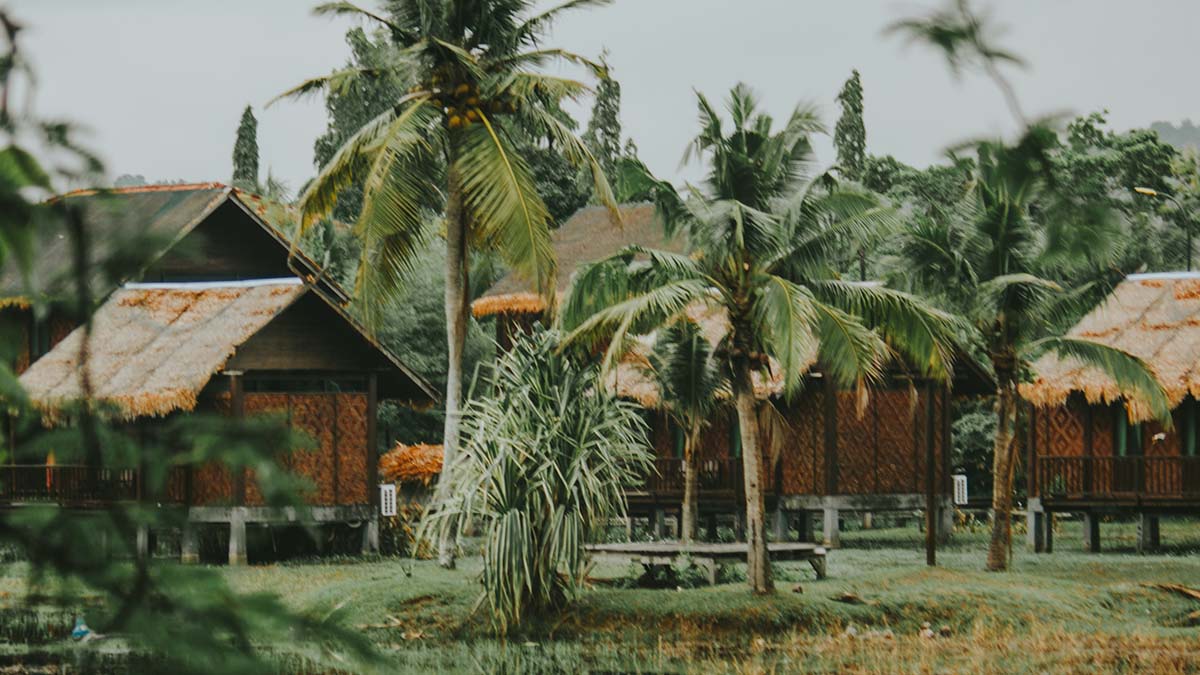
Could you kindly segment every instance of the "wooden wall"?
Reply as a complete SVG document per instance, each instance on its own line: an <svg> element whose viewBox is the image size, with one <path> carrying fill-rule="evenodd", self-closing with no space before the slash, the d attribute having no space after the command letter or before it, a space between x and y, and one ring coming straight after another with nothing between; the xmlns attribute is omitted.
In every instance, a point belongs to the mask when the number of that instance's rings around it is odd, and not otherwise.
<svg viewBox="0 0 1200 675"><path fill-rule="evenodd" d="M800 395L785 410L790 425L782 438L777 467L772 463L769 448L764 448L765 485L772 489L776 484L776 476L784 494L807 495L919 494L925 490L926 432L926 413L930 400L923 389L916 390L915 396L906 388L873 391L863 413L859 414L856 395L851 392L836 392L834 406L828 406L825 392L817 386ZM731 413L721 412L705 429L702 447L698 455L701 459L729 457ZM944 396L939 389L932 398L934 421L935 474L939 494L945 481L944 442ZM652 425L655 454L661 458L676 457L672 427L660 413L654 413ZM832 437L826 437L826 420L834 424Z"/></svg>
<svg viewBox="0 0 1200 675"><path fill-rule="evenodd" d="M231 201L227 201L151 266L143 277L145 282L181 282L290 277L296 275L287 267L286 254L270 235L252 223L247 215Z"/></svg>
<svg viewBox="0 0 1200 675"><path fill-rule="evenodd" d="M1091 405L1080 395L1073 395L1064 406L1036 408L1032 416L1033 441L1037 457L1056 456L1067 456L1071 457L1090 456L1106 457L1115 455L1115 425L1120 409L1117 405ZM1174 428L1166 430L1157 422L1149 422L1142 425L1142 453L1147 456L1182 456L1182 431L1185 427L1185 419L1181 408L1174 411ZM1153 438L1160 433L1164 434L1163 439L1156 442Z"/></svg>
<svg viewBox="0 0 1200 675"><path fill-rule="evenodd" d="M369 482L367 436L367 393L269 393L247 392L244 396L245 415L273 414L285 419L292 429L307 434L309 443L289 453L280 453L280 463L283 468L308 479L312 484L310 492L305 495L305 502L314 505L369 504L371 494ZM220 466L208 466L196 471L193 480L193 503L197 505L232 504L238 502L233 493L235 482L227 469ZM259 505L263 503L252 474L247 471L245 505ZM215 396L212 406L219 411L229 413L230 397L228 393Z"/></svg>

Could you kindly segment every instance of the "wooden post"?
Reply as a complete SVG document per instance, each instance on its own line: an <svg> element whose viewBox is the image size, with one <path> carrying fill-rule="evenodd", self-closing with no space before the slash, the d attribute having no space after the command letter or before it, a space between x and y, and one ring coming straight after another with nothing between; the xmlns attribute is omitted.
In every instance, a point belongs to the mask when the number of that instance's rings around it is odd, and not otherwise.
<svg viewBox="0 0 1200 675"><path fill-rule="evenodd" d="M1038 417L1037 408L1032 404L1027 404L1028 417L1029 421L1027 432L1028 437L1027 448L1026 473L1027 483L1027 501L1035 497L1039 497L1037 490L1037 450L1036 446Z"/></svg>
<svg viewBox="0 0 1200 675"><path fill-rule="evenodd" d="M1084 427L1084 456L1082 469L1083 491L1085 496L1090 496L1092 491L1094 454L1094 428L1093 407L1085 402Z"/></svg>
<svg viewBox="0 0 1200 675"><path fill-rule="evenodd" d="M234 418L240 421L245 417L243 372L239 371L228 371L227 374L230 378L231 406L231 412ZM244 506L246 499L246 469L240 466L233 477L233 502L239 506ZM231 557L233 549L232 538L231 540Z"/></svg>
<svg viewBox="0 0 1200 675"><path fill-rule="evenodd" d="M376 372L368 375L367 400L367 461L368 491L369 503L373 508L372 513L373 517L378 509L379 492L378 465L377 416L378 379Z"/></svg>
<svg viewBox="0 0 1200 675"><path fill-rule="evenodd" d="M935 420L934 389L931 383L927 383L925 389L926 418L925 433L926 455L925 466L926 470L925 481L925 533L926 563L930 566L936 566L937 521L936 478L935 433Z"/></svg>
<svg viewBox="0 0 1200 675"><path fill-rule="evenodd" d="M837 435L837 394L834 383L829 377L822 377L825 402L824 429L825 461L825 494L831 496L837 494L838 488Z"/></svg>

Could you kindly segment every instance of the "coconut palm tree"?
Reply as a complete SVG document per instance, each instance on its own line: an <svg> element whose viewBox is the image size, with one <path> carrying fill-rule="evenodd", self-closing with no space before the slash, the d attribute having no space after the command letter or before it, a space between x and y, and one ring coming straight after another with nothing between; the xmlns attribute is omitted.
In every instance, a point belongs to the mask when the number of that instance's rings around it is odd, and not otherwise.
<svg viewBox="0 0 1200 675"><path fill-rule="evenodd" d="M954 73L978 68L996 84L1023 133L1015 143L993 140L972 143L978 154L974 182L954 218L912 227L901 239L900 254L907 281L926 292L940 295L969 319L991 363L997 383L995 402L997 428L993 448L993 525L987 561L988 570L1007 570L1011 545L1011 516L1016 459L1015 446L1020 381L1028 374L1031 362L1047 350L1094 366L1111 377L1128 397L1170 426L1170 407L1163 388L1143 360L1099 343L1062 336L1063 325L1081 314L1080 301L1090 296L1085 283L1072 288L1070 279L1103 278L1116 250L1114 218L1106 204L1081 203L1056 184L1052 156L1058 145L1058 136L1047 120L1028 121L1011 85L999 66L1023 63L1018 56L994 43L995 28L987 16L975 13L968 0L951 0L946 6L919 17L898 21L887 29L939 50Z"/></svg>
<svg viewBox="0 0 1200 675"><path fill-rule="evenodd" d="M1095 366L1169 425L1169 406L1162 387L1144 362L1130 354L1089 340L1062 336L1062 327L1080 314L1079 299L1090 297L1085 286L1072 288L1070 280L1088 276L1088 268L1103 276L1107 252L1116 253L1106 219L1070 217L1070 211L1082 208L1095 217L1096 206L1066 203L1055 195L1047 157L1058 141L1053 130L1035 124L1014 146L998 141L979 142L975 182L954 216L943 223L924 223L902 234L899 247L901 262L896 266L916 289L939 296L970 319L996 377L995 410L998 424L993 447L993 527L987 562L988 570L1006 570L1011 540L1011 516L1016 458L1015 442L1020 382L1029 372L1031 363L1048 350Z"/></svg>
<svg viewBox="0 0 1200 675"><path fill-rule="evenodd" d="M587 148L556 114L562 101L577 98L588 91L583 83L538 72L538 68L556 60L584 66L597 76L605 74L601 65L571 52L540 45L549 24L567 10L610 4L611 0L571 0L537 13L535 0L390 0L379 14L347 2L329 2L314 8L317 15L349 15L376 23L396 43L398 58L387 68L415 85L389 108L349 138L299 197L303 230L331 213L341 191L361 180L364 190L363 209L354 229L364 245L356 286L367 323L378 324L378 315L412 271L426 241L436 230L428 208L442 211L447 249L445 296L448 353L443 465L450 467L456 458L461 420L463 350L468 319L468 270L471 248L496 251L508 265L528 279L552 309L556 263L548 229L550 218L514 136L517 129L552 140L571 162L590 168L600 202L609 204L619 219L606 178ZM352 86L360 79L383 75L379 68L351 68L306 81L280 96L295 97ZM439 562L453 567L455 532L450 527L439 545Z"/></svg>
<svg viewBox="0 0 1200 675"><path fill-rule="evenodd" d="M611 368L630 344L632 336L680 319L694 305L725 317L729 325L716 351L729 374L742 445L746 505L748 582L756 594L773 591L764 530L763 467L753 377L777 366L788 394L798 391L811 356L816 350L823 375L837 385L862 391L882 376L886 360L897 353L922 376L945 378L950 371L956 320L912 296L877 285L843 281L835 269L846 241L859 241L880 227L896 227L895 212L871 193L814 179L808 170L813 158L808 135L823 128L809 108L799 106L778 130L771 117L759 112L755 96L741 83L730 92L728 125L703 95L698 95L701 130L684 157L705 160L708 173L700 186L688 186L686 201L671 185L657 180L654 190L658 213L669 231L684 230L694 252L687 256L635 246L579 270L560 320L570 331L567 342L596 346L606 343L603 364Z"/></svg>
<svg viewBox="0 0 1200 675"><path fill-rule="evenodd" d="M695 537L698 513L698 470L695 454L699 444L701 432L727 391L727 379L723 376L710 344L695 321L685 319L668 326L656 337L655 350L650 360L654 375L658 384L660 405L674 421L683 435L684 494L681 507L680 540L690 543Z"/></svg>

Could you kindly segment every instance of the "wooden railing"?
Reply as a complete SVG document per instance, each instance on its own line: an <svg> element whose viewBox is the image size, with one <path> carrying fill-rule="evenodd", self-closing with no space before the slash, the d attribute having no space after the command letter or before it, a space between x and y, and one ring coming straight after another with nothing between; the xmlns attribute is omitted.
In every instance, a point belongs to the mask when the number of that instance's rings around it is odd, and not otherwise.
<svg viewBox="0 0 1200 675"><path fill-rule="evenodd" d="M137 501L145 497L140 472L129 468L92 468L80 465L8 465L0 465L0 504L49 503L78 505L97 504L126 501ZM183 503L186 490L186 471L175 467L168 474L164 494L154 499L160 502Z"/></svg>
<svg viewBox="0 0 1200 675"><path fill-rule="evenodd" d="M1158 499L1200 499L1200 457L1105 457L1051 456L1038 458L1036 481L1039 495L1044 499L1088 499L1093 500L1143 498Z"/></svg>
<svg viewBox="0 0 1200 675"><path fill-rule="evenodd" d="M742 458L698 459L698 483L701 494L724 493L739 495L743 492L743 484ZM684 469L683 460L679 458L659 458L655 460L655 471L646 479L645 490L653 494L682 495L684 490Z"/></svg>

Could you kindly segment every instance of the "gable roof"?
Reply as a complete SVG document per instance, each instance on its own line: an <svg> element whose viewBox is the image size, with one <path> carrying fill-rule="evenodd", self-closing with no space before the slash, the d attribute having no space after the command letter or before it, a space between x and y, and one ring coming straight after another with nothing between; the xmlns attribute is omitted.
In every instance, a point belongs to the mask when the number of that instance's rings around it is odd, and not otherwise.
<svg viewBox="0 0 1200 675"><path fill-rule="evenodd" d="M256 195L218 183L184 184L143 186L105 190L78 190L53 198L79 204L83 211L89 234L90 254L95 262L106 260L119 246L127 245L135 236L149 241L151 249L142 252L144 266L149 266L226 203L233 203L288 253L298 276L311 277L339 302L348 302L350 297L337 283L320 275L320 266L297 248L293 250L281 217L290 214L286 208L272 209L271 203ZM50 297L61 296L73 268L72 252L61 222L38 222L35 245L36 258L28 288L14 265L7 265L0 273L0 296L8 300L7 304L27 304L26 293ZM101 297L113 288L104 288L98 274L94 286Z"/></svg>
<svg viewBox="0 0 1200 675"><path fill-rule="evenodd" d="M556 289L560 296L565 293L576 270L582 265L613 254L626 246L633 244L680 253L687 250L686 240L681 236L667 238L655 215L654 206L648 203L621 205L622 222L620 226L613 223L605 206L590 206L580 210L551 235L557 261ZM545 309L544 301L530 286L527 281L515 273L508 273L472 304L473 315L480 317L503 313L537 314Z"/></svg>
<svg viewBox="0 0 1200 675"><path fill-rule="evenodd" d="M1069 336L1093 341L1123 350L1140 358L1148 364L1164 387L1173 408L1189 395L1200 397L1200 273L1132 274L1119 284L1105 301L1086 315L1068 332ZM1095 368L1086 366L1074 358L1062 359L1053 354L1045 354L1033 366L1036 376L1033 382L1021 385L1021 396L1038 406L1055 406L1063 404L1072 392L1082 392L1090 403L1118 403L1126 398L1113 380ZM1135 419L1149 419L1149 411L1135 400L1128 406Z"/></svg>
<svg viewBox="0 0 1200 675"><path fill-rule="evenodd" d="M134 235L151 235L156 246L145 254L144 267L151 265L225 204L231 204L279 245L280 256L287 256L288 266L304 284L372 347L397 373L392 391L419 391L422 403L436 401L439 397L425 380L407 367L346 310L350 297L337 282L323 273L319 265L293 245L281 228L280 215L288 215L286 208L273 209L271 203L255 195L218 183L143 186L102 191L85 190L68 193L54 199L80 200L89 229L93 260L104 260ZM58 223L46 223L38 229L37 256L31 287L39 294L54 296L69 277L73 264L69 243ZM21 295L27 289L18 272L9 264L0 275L0 306L28 303ZM94 284L102 297L114 289L98 287L101 281L98 277ZM238 282L229 282L218 286L236 286Z"/></svg>
<svg viewBox="0 0 1200 675"><path fill-rule="evenodd" d="M123 417L160 416L178 410L193 411L201 390L241 345L308 290L298 279L218 287L209 285L173 288L128 288L117 291L95 312L88 352L88 366L95 399L115 406ZM85 331L79 327L21 374L20 381L36 406L50 412L83 398L79 354Z"/></svg>

